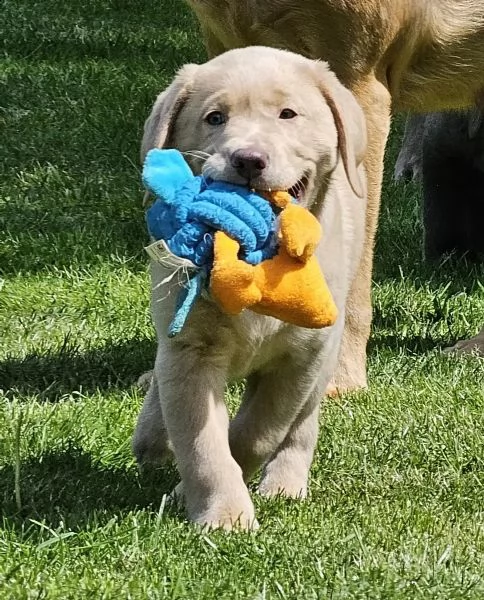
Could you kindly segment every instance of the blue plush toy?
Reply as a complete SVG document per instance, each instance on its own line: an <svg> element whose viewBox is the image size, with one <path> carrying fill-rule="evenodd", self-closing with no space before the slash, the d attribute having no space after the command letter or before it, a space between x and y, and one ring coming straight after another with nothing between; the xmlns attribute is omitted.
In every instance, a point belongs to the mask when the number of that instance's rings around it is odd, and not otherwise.
<svg viewBox="0 0 484 600"><path fill-rule="evenodd" d="M163 240L174 255L189 261L197 268L195 273L180 291L175 317L170 325L168 334L171 338L181 330L192 306L208 282L213 262L213 243L215 231L222 231L240 244L239 258L250 264L255 265L275 255L277 250L275 227L277 209L265 199L243 187L217 181L210 181L201 176L195 176L179 151L152 149L147 154L143 170L143 182L147 189L156 196L156 201L148 210L146 216L149 233L154 240Z"/></svg>

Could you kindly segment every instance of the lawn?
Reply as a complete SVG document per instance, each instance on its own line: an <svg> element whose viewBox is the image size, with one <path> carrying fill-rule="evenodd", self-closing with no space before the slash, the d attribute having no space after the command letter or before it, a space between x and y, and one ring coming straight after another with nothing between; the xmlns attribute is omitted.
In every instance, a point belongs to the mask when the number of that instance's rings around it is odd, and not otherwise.
<svg viewBox="0 0 484 600"><path fill-rule="evenodd" d="M453 259L431 267L422 264L418 188L394 185L390 177L402 123L397 121L390 141L374 278L374 325L369 351L369 389L326 404L312 474L310 499L303 503L254 497L261 528L255 535L198 531L163 500L178 478L173 467L140 474L131 455L130 438L143 395L134 382L151 365L156 347L148 307L149 292L138 150L143 121L155 96L184 62L205 60L195 21L180 0L73 0L64 4L48 0L6 0L1 4L0 35L3 46L0 65L0 302L0 597L7 599L147 599L168 598L191 599L483 599L484 593L484 361L476 357L451 357L440 353L445 344L477 332L484 316L484 268ZM226 394L232 408L237 402L238 387Z"/></svg>

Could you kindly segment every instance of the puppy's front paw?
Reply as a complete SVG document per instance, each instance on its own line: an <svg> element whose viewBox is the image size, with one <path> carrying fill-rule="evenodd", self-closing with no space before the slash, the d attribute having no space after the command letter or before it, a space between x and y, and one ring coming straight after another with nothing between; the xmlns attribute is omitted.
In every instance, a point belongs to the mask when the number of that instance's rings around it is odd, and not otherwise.
<svg viewBox="0 0 484 600"><path fill-rule="evenodd" d="M303 499L307 497L307 478L306 474L291 473L290 471L282 471L274 466L267 468L264 472L258 487L258 491L262 496L269 497L280 496L293 499Z"/></svg>
<svg viewBox="0 0 484 600"><path fill-rule="evenodd" d="M259 529L259 524L255 516L253 511L246 511L232 507L226 507L220 509L208 511L199 517L195 518L194 522L208 529L222 529L226 531L247 531Z"/></svg>
<svg viewBox="0 0 484 600"><path fill-rule="evenodd" d="M305 499L307 496L307 486L296 483L293 485L287 482L279 482L267 481L263 480L258 487L258 492L263 496L269 498L277 496L293 499Z"/></svg>
<svg viewBox="0 0 484 600"><path fill-rule="evenodd" d="M242 531L254 530L260 527L255 517L254 507L247 490L246 497L242 494L238 495L231 493L220 494L210 499L208 506L204 507L200 506L198 501L194 503L195 505L190 506L186 497L187 509L189 518L197 524L210 529L223 529L227 531L237 530Z"/></svg>

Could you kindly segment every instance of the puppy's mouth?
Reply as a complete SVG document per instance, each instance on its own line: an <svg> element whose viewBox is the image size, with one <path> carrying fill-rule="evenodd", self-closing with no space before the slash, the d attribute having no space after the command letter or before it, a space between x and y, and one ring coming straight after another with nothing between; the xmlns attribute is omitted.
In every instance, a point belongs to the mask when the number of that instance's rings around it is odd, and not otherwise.
<svg viewBox="0 0 484 600"><path fill-rule="evenodd" d="M287 189L288 193L299 202L303 202L305 198L308 186L309 180L305 174L302 178L297 181L294 185Z"/></svg>
<svg viewBox="0 0 484 600"><path fill-rule="evenodd" d="M309 175L303 175L302 177L289 187L284 186L278 187L270 187L250 186L253 190L264 192L285 191L295 199L299 202L303 202L305 199L307 194L309 182Z"/></svg>

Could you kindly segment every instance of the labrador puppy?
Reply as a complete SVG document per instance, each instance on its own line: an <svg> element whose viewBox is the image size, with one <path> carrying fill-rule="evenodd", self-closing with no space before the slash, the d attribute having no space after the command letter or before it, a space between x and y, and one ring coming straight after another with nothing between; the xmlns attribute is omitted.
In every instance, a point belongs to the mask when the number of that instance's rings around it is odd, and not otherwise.
<svg viewBox="0 0 484 600"><path fill-rule="evenodd" d="M368 129L368 150L365 160L368 182L368 202L365 245L348 299L344 337L334 384L340 390L366 386L366 343L370 333L371 315L371 281L374 241L378 219L385 144L389 132L391 112L395 110L427 112L472 106L484 84L484 2L477 0L248 0L186 0L200 21L203 36L210 58L232 48L258 44L291 50L311 58L325 60L341 81L354 92L365 113Z"/></svg>
<svg viewBox="0 0 484 600"><path fill-rule="evenodd" d="M325 64L285 51L261 47L232 50L202 65L183 66L170 87L159 96L145 126L142 155L153 147L174 147L187 154L194 170L218 179L263 190L299 190L298 201L313 212L322 223L323 237L316 254L340 313L334 326L323 329L304 329L246 310L236 317L222 313L210 298L199 298L182 332L175 338L167 338L167 328L174 311L178 287L177 281L161 285L168 275L163 265L152 263L152 312L159 339L153 377L137 425L132 446L139 462L160 462L173 451L182 481L175 494L183 497L189 518L199 524L217 527L254 527L257 523L246 483L259 468L263 468L258 491L267 497L279 493L292 498L306 496L309 470L317 438L320 399L336 365L343 329L347 294L359 262L364 236L366 181L362 162L366 147L366 131L363 113L353 95L340 83ZM227 382L242 378L247 380L241 407L230 425L223 394Z"/></svg>

